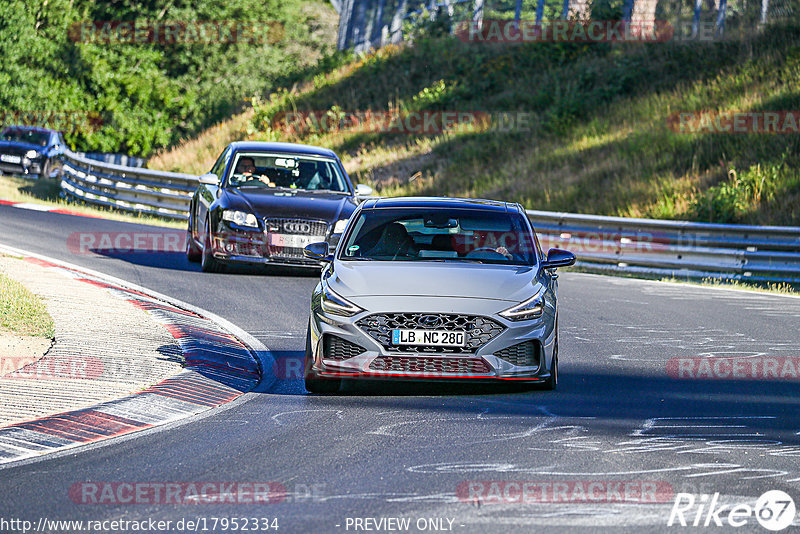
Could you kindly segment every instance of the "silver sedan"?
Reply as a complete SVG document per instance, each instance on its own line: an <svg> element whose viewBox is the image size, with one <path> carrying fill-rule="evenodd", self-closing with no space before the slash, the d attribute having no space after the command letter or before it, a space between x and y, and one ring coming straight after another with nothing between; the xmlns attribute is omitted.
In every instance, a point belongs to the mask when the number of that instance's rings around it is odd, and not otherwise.
<svg viewBox="0 0 800 534"><path fill-rule="evenodd" d="M445 198L367 199L352 215L336 250L331 254L326 243L314 243L304 249L307 256L327 263L312 295L305 356L305 385L310 392L336 392L343 378L470 381L523 381L554 390L558 379L558 321L556 268L574 264L574 254L553 248L544 257L535 234L521 206L502 202Z"/></svg>

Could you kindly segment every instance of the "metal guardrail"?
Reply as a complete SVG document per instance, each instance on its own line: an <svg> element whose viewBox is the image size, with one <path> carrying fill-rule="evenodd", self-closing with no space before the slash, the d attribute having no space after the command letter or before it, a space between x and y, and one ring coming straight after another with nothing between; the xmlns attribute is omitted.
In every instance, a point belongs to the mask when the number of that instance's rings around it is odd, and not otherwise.
<svg viewBox="0 0 800 534"><path fill-rule="evenodd" d="M573 214L528 210L527 214L538 234L543 248L562 248L575 252L579 265L589 270L613 273L626 273L653 276L699 279L710 278L746 281L800 283L800 227L733 225Z"/></svg>
<svg viewBox="0 0 800 534"><path fill-rule="evenodd" d="M112 208L139 213L143 213L176 219L187 219L190 199L198 183L198 176L187 174L158 171L135 167L128 167L89 159L67 150L62 158L61 188L67 195L86 202Z"/></svg>
<svg viewBox="0 0 800 534"><path fill-rule="evenodd" d="M593 271L698 279L707 278L800 283L800 227L730 225L589 215L528 210L527 215L537 231L543 248L565 248L578 256L578 265ZM94 161L68 151L63 156L61 186L66 194L85 202L134 212L151 214L176 219L186 219L190 197L198 183L198 176L157 171Z"/></svg>

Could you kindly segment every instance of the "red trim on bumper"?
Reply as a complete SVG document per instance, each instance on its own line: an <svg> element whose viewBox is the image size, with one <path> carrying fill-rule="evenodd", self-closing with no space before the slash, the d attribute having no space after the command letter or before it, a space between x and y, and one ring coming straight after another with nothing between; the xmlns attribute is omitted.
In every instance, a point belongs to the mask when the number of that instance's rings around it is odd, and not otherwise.
<svg viewBox="0 0 800 534"><path fill-rule="evenodd" d="M528 378L504 377L500 377L480 375L441 375L409 374L401 373L393 374L356 372L352 373L342 372L321 372L317 375L321 377L358 377L381 378L387 379L396 378L414 378L437 379L450 380L454 379L491 380L522 381L544 381L544 378L532 377Z"/></svg>

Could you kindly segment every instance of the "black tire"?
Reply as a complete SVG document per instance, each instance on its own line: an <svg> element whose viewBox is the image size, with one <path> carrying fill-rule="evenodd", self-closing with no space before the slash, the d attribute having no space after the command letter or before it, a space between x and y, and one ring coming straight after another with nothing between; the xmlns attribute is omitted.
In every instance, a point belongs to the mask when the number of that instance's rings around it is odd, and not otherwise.
<svg viewBox="0 0 800 534"><path fill-rule="evenodd" d="M50 158L44 160L39 177L41 179L49 179L51 174L52 166Z"/></svg>
<svg viewBox="0 0 800 534"><path fill-rule="evenodd" d="M341 379L323 378L317 376L312 370L312 365L313 361L311 349L311 341L310 322L309 324L306 337L305 358L305 389L311 393L326 394L332 394L339 391L341 384Z"/></svg>
<svg viewBox="0 0 800 534"><path fill-rule="evenodd" d="M192 224L190 219L189 226L187 231L186 246L186 252L187 260L192 263L197 263L201 261L202 254L202 250L195 244L192 233L191 228Z"/></svg>
<svg viewBox="0 0 800 534"><path fill-rule="evenodd" d="M556 337L553 352L554 350L552 367L550 377L542 384L542 389L547 390L553 391L557 389L558 383L558 328L556 323Z"/></svg>
<svg viewBox="0 0 800 534"><path fill-rule="evenodd" d="M201 255L201 269L203 272L216 273L223 272L224 268L224 265L213 257L211 241L211 226L209 221L207 221L204 243Z"/></svg>

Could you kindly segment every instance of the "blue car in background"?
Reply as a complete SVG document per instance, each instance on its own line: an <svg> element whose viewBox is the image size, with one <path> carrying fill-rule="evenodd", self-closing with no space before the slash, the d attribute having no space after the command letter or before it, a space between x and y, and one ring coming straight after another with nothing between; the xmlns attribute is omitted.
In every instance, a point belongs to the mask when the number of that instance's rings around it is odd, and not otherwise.
<svg viewBox="0 0 800 534"><path fill-rule="evenodd" d="M0 131L0 170L4 173L24 175L35 175L39 177L49 177L59 169L59 163L58 156L64 153L65 143L62 134L57 131L40 127L26 126L9 126Z"/></svg>

